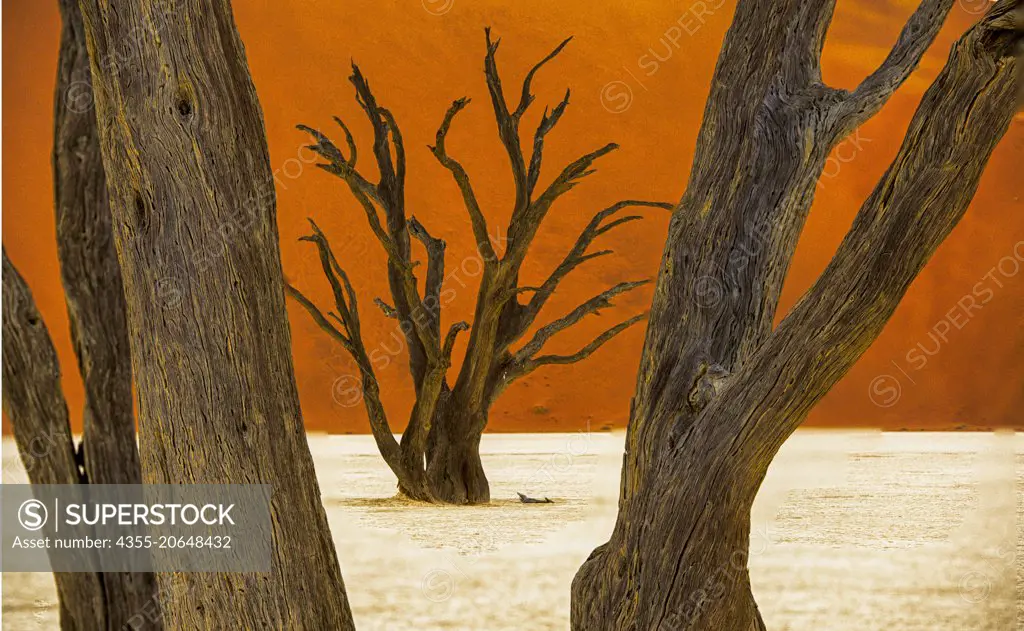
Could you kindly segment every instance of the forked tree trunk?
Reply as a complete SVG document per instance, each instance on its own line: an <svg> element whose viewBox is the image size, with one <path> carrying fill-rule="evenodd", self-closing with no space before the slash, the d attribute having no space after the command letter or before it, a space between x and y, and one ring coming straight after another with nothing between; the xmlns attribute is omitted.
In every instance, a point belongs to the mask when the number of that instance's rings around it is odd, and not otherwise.
<svg viewBox="0 0 1024 631"><path fill-rule="evenodd" d="M55 121L53 159L58 254L73 343L85 390L82 449L85 481L91 484L140 484L141 474L133 410L131 361L121 273L113 240L111 218L92 94L88 52L82 17L77 0L60 0L62 27L54 110ZM156 583L152 573L107 573L102 576L108 623L111 629L121 629L130 618L155 603Z"/></svg>
<svg viewBox="0 0 1024 631"><path fill-rule="evenodd" d="M610 541L594 551L573 581L572 627L579 630L745 630L765 628L751 593L747 565L750 509L772 458L813 407L849 369L875 339L920 270L964 214L989 157L1013 118L1020 63L1010 57L1020 37L1020 1L1000 1L955 47L945 68L925 95L895 161L866 202L827 270L774 332L770 329L782 283L825 156L836 142L873 114L911 71L943 22L952 1L924 1L883 66L850 94L822 85L818 59L834 4L828 1L766 3L741 0L719 61L687 193L673 219L651 317L626 444L618 519Z"/></svg>
<svg viewBox="0 0 1024 631"><path fill-rule="evenodd" d="M352 618L313 467L298 402L285 309L274 192L262 116L228 0L107 2L103 0L81 0L90 52L92 74L118 254L124 279L133 366L138 394L143 477L150 484L247 483L272 485L273 556L271 574L162 573L158 575L165 626L176 629L269 628L306 629L353 629Z"/></svg>

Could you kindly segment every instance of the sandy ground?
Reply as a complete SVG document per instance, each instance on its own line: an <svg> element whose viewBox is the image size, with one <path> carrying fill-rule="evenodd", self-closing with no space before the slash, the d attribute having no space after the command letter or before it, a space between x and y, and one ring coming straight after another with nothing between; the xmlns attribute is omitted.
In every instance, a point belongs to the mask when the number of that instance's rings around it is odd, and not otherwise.
<svg viewBox="0 0 1024 631"><path fill-rule="evenodd" d="M790 440L778 457L755 506L752 523L751 570L754 591L769 629L776 631L907 631L1024 629L1022 606L1024 439L1013 435L802 431ZM413 505L392 498L395 483L367 437L312 435L310 441L358 629L362 630L559 630L568 628L569 585L576 570L592 549L606 539L615 517L622 443L621 434L486 435L483 449L494 500L491 506L466 508ZM5 574L3 582L3 630L56 629L54 590L49 574ZM4 482L14 482L23 476L11 442L3 441ZM555 499L552 505L524 505L515 500L515 491Z"/></svg>

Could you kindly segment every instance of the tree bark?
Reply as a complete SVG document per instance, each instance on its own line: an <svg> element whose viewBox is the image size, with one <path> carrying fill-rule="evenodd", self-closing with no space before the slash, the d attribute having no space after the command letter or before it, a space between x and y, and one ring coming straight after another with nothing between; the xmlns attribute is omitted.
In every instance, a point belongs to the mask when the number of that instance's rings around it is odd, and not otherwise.
<svg viewBox="0 0 1024 631"><path fill-rule="evenodd" d="M138 484L142 481L134 421L131 364L122 281L112 234L111 219L92 94L88 52L82 16L76 0L61 0L62 29L54 107L55 120L53 158L58 253L74 347L85 390L82 448L85 481L92 484ZM119 629L132 616L154 601L157 587L152 573L106 573L102 577L109 629Z"/></svg>
<svg viewBox="0 0 1024 631"><path fill-rule="evenodd" d="M3 400L4 411L10 420L16 444L32 484L78 484L80 480L66 404L60 382L61 372L55 348L27 285L8 258L5 249L2 256L3 303L2 344ZM78 573L54 573L58 596L61 628L66 631L93 631L118 628L108 625L108 604L104 591L104 574L82 572Z"/></svg>
<svg viewBox="0 0 1024 631"><path fill-rule="evenodd" d="M466 409L450 393L447 402L439 407L432 426L426 455L427 467L426 472L432 492L439 501L452 504L487 504L490 500L489 483L484 469L479 450L483 426L486 422L489 404L473 409Z"/></svg>
<svg viewBox="0 0 1024 631"><path fill-rule="evenodd" d="M769 329L781 280L810 198L801 194L795 202L773 196L788 185L766 174L744 185L770 205L719 206L701 191L733 191L731 171L758 173L769 145L775 153L772 168L787 174L798 146L787 149L784 139L800 136L787 121L825 121L830 129L852 130L900 83L941 24L949 3L923 3L882 68L851 93L840 93L812 81L815 92L830 94L826 102L778 100L777 94L799 94L799 74L782 70L777 90L750 104L739 95L772 81L714 82L690 186L674 219L656 294L627 441L618 518L611 539L592 554L573 581L572 628L576 629L764 629L748 584L749 511L772 458L814 405L849 369L875 339L920 270L964 214L989 157L1013 118L1020 63L1011 56L1020 37L1019 2L1002 0L956 44L946 66L922 100L898 156L866 202L827 270L774 332ZM719 71L744 61L735 54L749 45L760 50L748 57L782 67L810 58L794 34L811 32L818 52L831 10L828 2L775 5L742 1L719 60ZM733 143L718 144L716 135L734 133L755 120L761 133L736 161L710 158ZM732 114L729 103L740 107L736 127L724 131L715 121ZM816 8L823 10L807 32L785 26L802 23ZM751 226L761 226L767 217L767 236L751 241ZM713 301L703 300L700 282L716 289ZM789 117L778 114L795 103L804 115ZM756 248L739 250L732 234Z"/></svg>
<svg viewBox="0 0 1024 631"><path fill-rule="evenodd" d="M242 628L353 629L352 617L313 468L298 402L285 309L274 192L262 116L228 0L166 3L149 0L114 4L98 0L81 0L90 54L95 100L119 261L123 273L132 360L138 394L143 478L150 484L235 483L271 484L274 557L270 574L219 574L161 573L158 578L167 628Z"/></svg>

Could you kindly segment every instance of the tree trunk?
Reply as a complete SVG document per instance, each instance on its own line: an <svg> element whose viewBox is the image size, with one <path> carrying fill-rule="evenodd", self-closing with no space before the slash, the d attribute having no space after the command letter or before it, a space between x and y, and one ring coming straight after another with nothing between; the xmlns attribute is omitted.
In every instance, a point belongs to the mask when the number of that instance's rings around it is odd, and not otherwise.
<svg viewBox="0 0 1024 631"><path fill-rule="evenodd" d="M149 484L272 484L273 557L271 574L210 573L162 573L158 576L165 625L170 628L240 628L353 629L352 617L314 472L298 402L285 309L274 192L262 116L228 0L164 3L150 0L114 4L98 0L81 0L89 47L95 99L119 261L124 279L133 366L138 394L143 478Z"/></svg>
<svg viewBox="0 0 1024 631"><path fill-rule="evenodd" d="M5 249L2 256L3 303L2 381L4 410L10 420L16 444L32 484L76 484L80 482L66 404L60 382L60 365L50 337L26 283L8 259ZM93 631L117 628L108 626L107 603L104 593L104 577L100 573L54 573L60 609L61 630L70 631Z"/></svg>
<svg viewBox="0 0 1024 631"><path fill-rule="evenodd" d="M659 279L626 446L618 520L610 540L591 555L573 581L573 629L764 629L750 593L747 565L750 508L773 456L812 408L847 371L874 340L925 263L964 214L990 154L1006 130L1015 111L1015 78L1020 66L1011 56L1022 27L1009 13L1021 3L1002 0L962 38L918 109L898 156L861 211L825 273L773 333L769 328L793 245L811 200L802 183L816 178L821 168L797 157L818 154L817 145L786 144L787 139L808 138L833 143L869 117L909 73L943 21L952 2L923 2L884 65L850 94L821 85L817 62L832 7L831 2L775 3L741 2L720 59L689 187L674 218ZM727 115L733 123L727 129L715 122ZM737 192L742 203L717 197ZM735 72L754 63L753 74ZM772 155L770 174L761 160ZM750 144L734 135L749 133Z"/></svg>
<svg viewBox="0 0 1024 631"><path fill-rule="evenodd" d="M110 210L92 96L88 53L82 17L77 0L61 0L62 30L54 108L55 121L53 158L58 252L72 338L85 389L82 448L85 479L89 484L138 484L142 481L134 421L131 364L122 281L112 234ZM121 629L127 620L154 602L157 586L151 573L106 573L102 577L109 629Z"/></svg>
<svg viewBox="0 0 1024 631"><path fill-rule="evenodd" d="M487 504L490 500L489 485L479 452L479 448L482 435L482 423L486 421L487 409L482 406L477 409L469 409L459 404L453 395L439 407L430 434L427 452L427 473L432 493L438 501L453 504Z"/></svg>

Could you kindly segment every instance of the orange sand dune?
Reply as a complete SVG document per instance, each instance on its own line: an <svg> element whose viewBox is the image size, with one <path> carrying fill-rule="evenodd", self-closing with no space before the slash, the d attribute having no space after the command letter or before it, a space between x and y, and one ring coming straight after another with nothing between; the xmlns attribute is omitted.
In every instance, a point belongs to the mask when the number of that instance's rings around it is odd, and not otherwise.
<svg viewBox="0 0 1024 631"><path fill-rule="evenodd" d="M449 102L463 95L474 98L449 135L449 149L470 171L493 228L505 227L513 195L482 78L483 25L491 25L502 40L499 60L507 86L516 86L526 69L568 34L576 39L535 84L539 97L525 128L532 130L541 109L572 87L572 105L549 144L546 162L549 170L611 140L623 146L549 215L525 269L525 283L539 279L555 265L594 211L622 197L677 201L684 186L715 58L734 3L642 0L624 3L464 0L325 2L238 0L235 9L266 118L278 196L284 268L297 285L324 302L329 294L308 245L297 243L312 215L333 239L362 299L366 344L395 354L393 363L380 372L393 425L402 426L413 399L395 326L372 307L372 297L386 294L384 256L339 180L310 166L298 121L334 131L331 115L342 115L355 130L367 165L369 134L347 80L351 58L359 62L379 97L397 116L409 149L408 208L448 244L449 285L457 293L445 316L447 320L471 317L478 266L457 188L426 149ZM996 153L968 216L928 266L875 346L812 414L812 424L942 428L1001 425L1023 426L1024 280L1024 227L1019 170L1024 158L1024 129L1018 120ZM64 363L66 389L76 422L83 395L74 364L56 258L49 159L58 29L56 2L3 0L3 70L4 244L33 289ZM838 148L824 176L785 292L784 307L789 308L825 266L863 200L894 154L918 100L943 63L950 45L984 2L961 0L943 33L914 76L878 117ZM621 336L583 365L543 370L511 388L494 409L491 430L542 431L624 424L644 334L638 328ZM355 365L297 309L291 308L294 354L303 407L310 429L360 433L367 428L363 410L349 388ZM840 2L825 54L825 80L850 88L882 60L914 6L913 1ZM619 252L577 271L547 309L554 318L612 282L655 275L667 227L666 213L648 211L649 219L608 235L602 245ZM559 340L556 348L570 350L617 319L645 308L650 292L621 299L619 305Z"/></svg>

